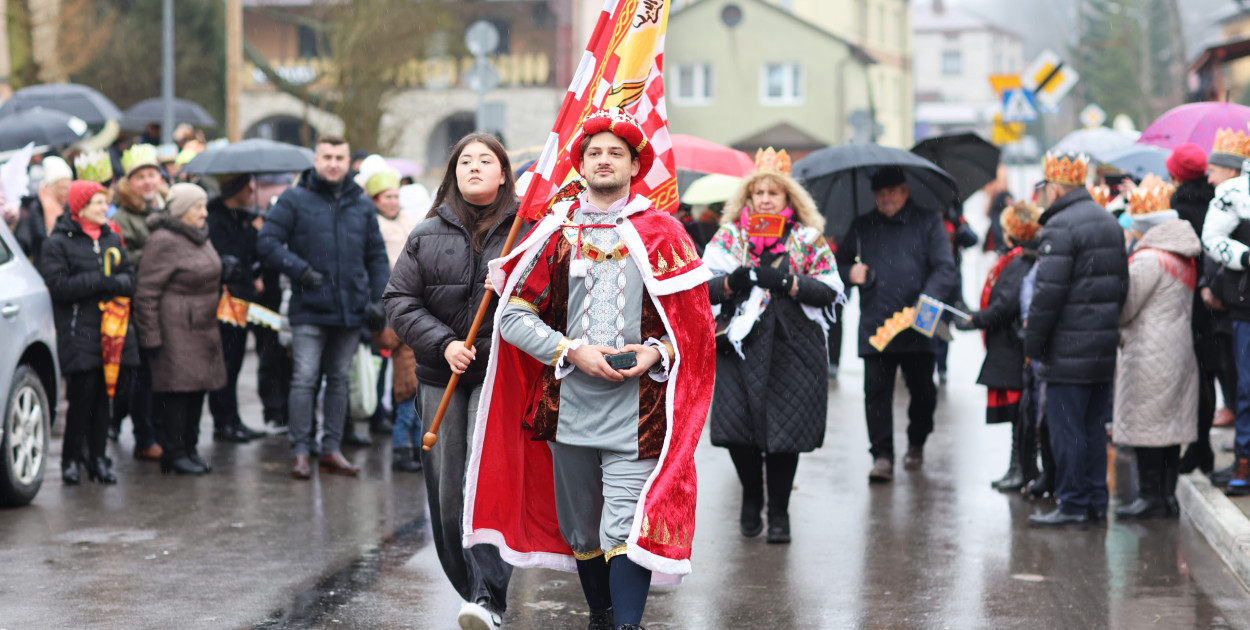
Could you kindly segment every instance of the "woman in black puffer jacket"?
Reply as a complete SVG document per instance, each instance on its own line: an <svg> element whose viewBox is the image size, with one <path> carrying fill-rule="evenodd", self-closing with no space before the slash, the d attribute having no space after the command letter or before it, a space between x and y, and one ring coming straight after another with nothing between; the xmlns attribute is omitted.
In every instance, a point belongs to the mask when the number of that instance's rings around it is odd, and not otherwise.
<svg viewBox="0 0 1250 630"><path fill-rule="evenodd" d="M80 480L79 464L85 459L88 478L101 483L116 483L105 453L109 420L109 400L106 388L101 340L102 304L116 297L133 297L136 285L136 271L125 253L121 237L111 226L106 216L107 202L105 189L97 183L79 180L70 185L69 213L60 217L43 246L39 267L51 295L58 341L58 356L61 368L68 381L66 390L68 400L61 466L64 484L77 484ZM122 366L139 366L139 357L134 325L127 327L121 361ZM111 275L105 276L104 253L115 249L121 258L111 268Z"/></svg>
<svg viewBox="0 0 1250 630"><path fill-rule="evenodd" d="M485 291L486 263L499 256L518 206L511 168L505 149L491 134L466 135L453 149L431 213L413 230L393 270L383 297L390 327L416 353L418 385L416 400L418 414L427 430L453 372L460 375L458 386L443 418L437 448L421 452L435 545L440 562L465 604L460 613L461 620L503 615L511 569L494 546L480 545L466 550L461 546L462 489L472 441L473 427L489 355L497 299L493 301L471 348L463 344Z"/></svg>

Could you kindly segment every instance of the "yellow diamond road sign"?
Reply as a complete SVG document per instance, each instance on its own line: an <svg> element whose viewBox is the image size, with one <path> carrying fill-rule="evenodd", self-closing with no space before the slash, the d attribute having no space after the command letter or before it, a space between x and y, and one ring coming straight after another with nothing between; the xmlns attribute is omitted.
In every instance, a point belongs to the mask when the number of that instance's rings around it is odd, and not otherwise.
<svg viewBox="0 0 1250 630"><path fill-rule="evenodd" d="M1024 87L1034 92L1037 104L1043 107L1057 106L1059 102L1079 80L1079 74L1065 63L1057 54L1050 50L1044 50L1021 75L1021 82Z"/></svg>

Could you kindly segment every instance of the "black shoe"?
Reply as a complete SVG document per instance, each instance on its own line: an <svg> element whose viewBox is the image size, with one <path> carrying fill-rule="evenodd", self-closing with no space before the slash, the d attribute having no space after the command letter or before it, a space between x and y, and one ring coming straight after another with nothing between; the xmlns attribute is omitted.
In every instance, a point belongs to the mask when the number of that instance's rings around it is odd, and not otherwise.
<svg viewBox="0 0 1250 630"><path fill-rule="evenodd" d="M1013 462L1005 476L991 484L992 488L1001 491L1020 491L1025 485L1025 481L1023 471L1016 462Z"/></svg>
<svg viewBox="0 0 1250 630"><path fill-rule="evenodd" d="M62 472L62 480L64 485L78 485L80 482L80 462L76 459L70 460L63 460L61 468Z"/></svg>
<svg viewBox="0 0 1250 630"><path fill-rule="evenodd" d="M759 535L764 530L764 523L761 514L763 507L763 496L754 496L748 497L745 489L740 512L740 533L747 538L752 538Z"/></svg>
<svg viewBox="0 0 1250 630"><path fill-rule="evenodd" d="M1031 498L1038 499L1046 497L1051 495L1053 491L1053 487L1049 475L1044 474L1027 485L1025 491Z"/></svg>
<svg viewBox="0 0 1250 630"><path fill-rule="evenodd" d="M219 442L236 443L240 444L249 442L250 438L236 427L232 426L213 433L213 438L215 442Z"/></svg>
<svg viewBox="0 0 1250 630"><path fill-rule="evenodd" d="M175 473L179 475L203 475L208 471L198 465L186 456L180 456L175 458L163 458L161 461L161 470L162 474L166 474Z"/></svg>
<svg viewBox="0 0 1250 630"><path fill-rule="evenodd" d="M1057 508L1053 511L1045 514L1036 514L1030 515L1028 521L1030 526L1039 527L1051 527L1084 526L1089 524L1090 518L1088 514L1084 512L1077 514L1068 514Z"/></svg>
<svg viewBox="0 0 1250 630"><path fill-rule="evenodd" d="M422 472L422 461L416 456L412 447L399 447L393 449L392 463L391 467L393 471L404 472Z"/></svg>
<svg viewBox="0 0 1250 630"><path fill-rule="evenodd" d="M923 450L923 446L909 446L904 457L904 469L911 471L922 469L924 459Z"/></svg>
<svg viewBox="0 0 1250 630"><path fill-rule="evenodd" d="M189 452L187 455L187 459L204 469L205 474L212 471L212 467L195 452Z"/></svg>
<svg viewBox="0 0 1250 630"><path fill-rule="evenodd" d="M1212 484L1217 487L1224 486L1232 479L1236 468L1236 462L1225 468L1215 470L1209 474L1209 478Z"/></svg>
<svg viewBox="0 0 1250 630"><path fill-rule="evenodd" d="M118 481L116 477L110 469L110 464L106 457L98 457L87 464L87 474L90 481L105 484L114 484Z"/></svg>
<svg viewBox="0 0 1250 630"><path fill-rule="evenodd" d="M360 434L352 430L345 433L341 443L349 446L364 447L372 445L372 441L368 434Z"/></svg>
<svg viewBox="0 0 1250 630"><path fill-rule="evenodd" d="M246 437L249 441L269 436L269 433L265 431L257 430L251 428L241 422L236 427L236 431Z"/></svg>
<svg viewBox="0 0 1250 630"><path fill-rule="evenodd" d="M787 544L791 543L790 527L788 515L785 516L775 517L770 516L767 536L766 541L771 544Z"/></svg>
<svg viewBox="0 0 1250 630"><path fill-rule="evenodd" d="M636 624L623 624L616 627L616 630L647 630L640 625Z"/></svg>
<svg viewBox="0 0 1250 630"><path fill-rule="evenodd" d="M615 630L616 626L614 620L613 608L599 610L591 609L589 616L589 621L588 630Z"/></svg>
<svg viewBox="0 0 1250 630"><path fill-rule="evenodd" d="M394 427L393 422L385 415L377 415L370 421L369 432L373 434L384 435L392 435Z"/></svg>
<svg viewBox="0 0 1250 630"><path fill-rule="evenodd" d="M1153 497L1141 497L1129 504L1115 508L1115 513L1117 520L1127 520L1157 518L1169 516L1167 501Z"/></svg>

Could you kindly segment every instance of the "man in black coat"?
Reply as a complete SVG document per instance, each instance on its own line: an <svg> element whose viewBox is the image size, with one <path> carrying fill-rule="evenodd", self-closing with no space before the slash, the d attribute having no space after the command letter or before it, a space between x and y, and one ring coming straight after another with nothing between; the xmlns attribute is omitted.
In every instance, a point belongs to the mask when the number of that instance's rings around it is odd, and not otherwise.
<svg viewBox="0 0 1250 630"><path fill-rule="evenodd" d="M935 357L931 340L910 329L899 334L880 352L868 342L878 327L904 307L915 306L921 293L935 297L948 296L958 284L957 271L941 216L934 210L920 208L910 201L910 191L902 169L887 166L874 174L871 180L877 206L874 211L856 219L838 249L837 259L845 284L859 287L860 302L859 353L865 364L865 412L874 464L869 476L870 483L892 481L894 456L893 431L893 397L896 371L901 370L912 399L909 406L908 446L903 465L911 471L923 465L923 446L932 429L938 393L933 380Z"/></svg>
<svg viewBox="0 0 1250 630"><path fill-rule="evenodd" d="M291 323L294 369L289 400L289 434L292 450L291 475L298 479L309 479L313 399L325 374L324 429L319 468L327 472L354 476L360 471L339 453L347 415L349 369L364 324L375 330L385 325L385 314L380 299L390 277L389 264L373 203L348 176L350 149L345 139L323 135L315 146L314 168L301 173L299 184L285 191L267 215L257 241L257 250L265 266L279 270L293 281L288 316Z"/></svg>
<svg viewBox="0 0 1250 630"><path fill-rule="evenodd" d="M1025 355L1038 365L1038 376L1046 385L1045 414L1056 464L1055 495L1060 504L1053 512L1030 516L1030 524L1037 526L1060 526L1104 520L1108 501L1106 478L1106 425L1112 418L1120 314L1127 295L1128 271L1124 234L1114 217L1092 199L1084 185L1088 164L1087 156L1057 158L1047 153L1045 165L1046 183L1042 193L1049 206L1042 216L1035 290L1025 329Z"/></svg>

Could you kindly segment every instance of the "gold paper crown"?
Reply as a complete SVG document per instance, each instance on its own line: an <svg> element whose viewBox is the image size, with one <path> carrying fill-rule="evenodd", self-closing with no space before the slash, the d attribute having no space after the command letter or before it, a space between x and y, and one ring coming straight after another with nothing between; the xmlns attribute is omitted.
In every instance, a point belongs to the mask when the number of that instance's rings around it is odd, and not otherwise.
<svg viewBox="0 0 1250 630"><path fill-rule="evenodd" d="M374 197L383 192L391 190L398 190L400 179L398 172L393 170L384 170L374 174L367 180L365 188L366 192L369 197Z"/></svg>
<svg viewBox="0 0 1250 630"><path fill-rule="evenodd" d="M1086 155L1082 154L1074 156L1057 156L1048 151L1044 158L1044 179L1049 182L1070 186L1084 186L1086 182L1090 158Z"/></svg>
<svg viewBox="0 0 1250 630"><path fill-rule="evenodd" d="M1171 209L1171 198L1176 188L1169 183L1164 182L1157 176L1150 174L1129 194L1127 201L1127 212L1132 215L1143 215Z"/></svg>
<svg viewBox="0 0 1250 630"><path fill-rule="evenodd" d="M779 152L775 151L771 146L766 150L758 148L754 163L756 172L772 172L786 175L790 175L792 162L790 157L784 149Z"/></svg>
<svg viewBox="0 0 1250 630"><path fill-rule="evenodd" d="M112 181L114 175L111 158L107 152L103 150L83 152L74 158L74 164L78 179L87 180L106 185Z"/></svg>
<svg viewBox="0 0 1250 630"><path fill-rule="evenodd" d="M126 176L130 175L140 168L150 166L159 168L158 157L158 153L155 146L148 144L137 144L132 146L124 152L121 158L121 163Z"/></svg>
<svg viewBox="0 0 1250 630"><path fill-rule="evenodd" d="M1229 128L1222 128L1217 130L1212 153L1220 153L1232 155L1245 159L1250 158L1250 139L1244 131L1234 131Z"/></svg>
<svg viewBox="0 0 1250 630"><path fill-rule="evenodd" d="M1106 207L1113 197L1112 193L1109 187L1105 185L1100 185L1096 186L1088 186L1088 190L1093 200L1101 206Z"/></svg>

